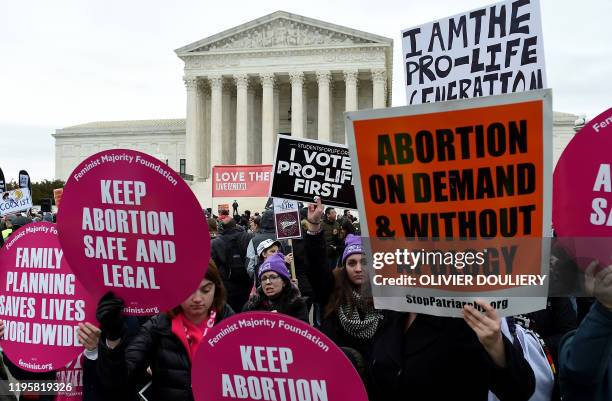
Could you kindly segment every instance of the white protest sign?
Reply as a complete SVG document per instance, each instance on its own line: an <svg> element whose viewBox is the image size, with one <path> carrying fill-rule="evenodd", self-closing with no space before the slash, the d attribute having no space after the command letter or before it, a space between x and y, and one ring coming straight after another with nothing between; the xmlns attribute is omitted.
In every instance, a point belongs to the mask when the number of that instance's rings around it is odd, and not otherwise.
<svg viewBox="0 0 612 401"><path fill-rule="evenodd" d="M4 216L9 214L21 212L32 208L32 200L30 195L30 191L26 188L21 188L13 190L7 192L3 192L0 196L0 216Z"/></svg>
<svg viewBox="0 0 612 401"><path fill-rule="evenodd" d="M508 0L401 31L407 100L408 104L417 104L501 94L547 88L539 0Z"/></svg>

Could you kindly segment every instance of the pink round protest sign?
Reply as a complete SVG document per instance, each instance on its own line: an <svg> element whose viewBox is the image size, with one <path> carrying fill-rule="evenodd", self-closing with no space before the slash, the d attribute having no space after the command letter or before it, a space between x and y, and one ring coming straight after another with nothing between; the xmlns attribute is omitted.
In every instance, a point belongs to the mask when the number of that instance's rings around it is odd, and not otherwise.
<svg viewBox="0 0 612 401"><path fill-rule="evenodd" d="M159 160L141 152L122 149L114 149L95 154L84 161L72 172L64 188L58 222L61 243L69 261L80 280L98 298L110 290L125 300L125 313L132 315L150 315L173 308L190 296L198 287L206 272L210 255L210 239L207 226L200 204L189 187L177 173Z"/></svg>
<svg viewBox="0 0 612 401"><path fill-rule="evenodd" d="M276 400L296 401L301 400L336 400L367 401L367 393L358 374L342 351L328 338L317 330L299 320L282 314L265 312L254 312L235 315L222 321L209 332L199 346L194 358L192 369L192 386L195 401L209 401L225 399Z"/></svg>
<svg viewBox="0 0 612 401"><path fill-rule="evenodd" d="M4 324L4 336L0 341L3 351L14 364L25 370L35 372L44 372L59 369L75 358L83 351L83 347L78 341L77 327L80 322L96 323L95 316L96 303L73 273L60 246L56 224L46 223L29 223L13 233L0 251L0 319Z"/></svg>
<svg viewBox="0 0 612 401"><path fill-rule="evenodd" d="M553 181L553 223L555 231L564 245L573 255L582 269L594 260L598 260L601 265L606 266L612 263L612 179L611 174L612 156L610 152L612 145L612 107L587 123L571 140L560 157L554 172Z"/></svg>

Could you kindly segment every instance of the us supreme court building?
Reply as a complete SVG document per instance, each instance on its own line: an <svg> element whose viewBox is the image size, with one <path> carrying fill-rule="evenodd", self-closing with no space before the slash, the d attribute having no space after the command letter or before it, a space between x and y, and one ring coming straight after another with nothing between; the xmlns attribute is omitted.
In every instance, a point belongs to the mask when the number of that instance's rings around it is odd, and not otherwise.
<svg viewBox="0 0 612 401"><path fill-rule="evenodd" d="M91 122L55 130L55 177L64 181L78 164L91 155L106 149L125 148L141 151L157 157L181 174L199 199L202 206L217 209L217 204L232 203L233 199L212 199L212 166L225 165L272 164L277 135L282 134L345 144L343 112L391 106L393 39L285 12L279 11L186 45L174 51L184 63L184 80L186 95L186 118L136 121L105 121ZM565 113L554 113L554 162L574 133L573 127L577 116ZM245 208L262 209L264 204L260 198L239 199L241 213Z"/></svg>

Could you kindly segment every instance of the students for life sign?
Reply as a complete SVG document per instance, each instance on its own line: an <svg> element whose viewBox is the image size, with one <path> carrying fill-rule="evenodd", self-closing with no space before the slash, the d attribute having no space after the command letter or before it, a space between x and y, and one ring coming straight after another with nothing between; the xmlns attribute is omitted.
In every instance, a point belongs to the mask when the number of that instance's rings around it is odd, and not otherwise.
<svg viewBox="0 0 612 401"><path fill-rule="evenodd" d="M597 260L602 268L612 264L612 174L611 170L612 158L609 151L612 147L612 108L609 109L589 121L571 140L560 157L554 172L553 222L556 233L583 269L593 260Z"/></svg>
<svg viewBox="0 0 612 401"><path fill-rule="evenodd" d="M346 122L354 169L358 206L363 215L361 225L372 266L370 277L376 308L460 317L464 303L473 302L475 297L488 298L502 316L544 309L548 287L548 242L543 239L551 236L551 179L552 115L550 90L543 90L465 100L347 113Z"/></svg>
<svg viewBox="0 0 612 401"><path fill-rule="evenodd" d="M264 197L268 195L271 181L272 169L272 165L227 165L223 166L213 166L213 187L212 194L213 198L228 197L238 198L239 197Z"/></svg>
<svg viewBox="0 0 612 401"><path fill-rule="evenodd" d="M83 351L83 346L79 343L77 331L79 323L89 322L95 323L95 312L96 304L69 266L58 238L58 230L55 224L43 222L27 224L12 234L0 252L0 318L4 323L4 337L0 339L0 344L5 355L19 368L33 372L45 372L60 369L73 360Z"/></svg>
<svg viewBox="0 0 612 401"><path fill-rule="evenodd" d="M280 240L292 238L301 238L302 236L299 210L297 202L285 199L274 198L273 204L274 206L274 214L276 233L276 238Z"/></svg>
<svg viewBox="0 0 612 401"><path fill-rule="evenodd" d="M150 315L168 310L178 305L191 295L205 275L210 256L210 241L207 224L198 201L191 190L178 174L157 159L143 153L122 149L115 149L101 152L89 157L72 172L64 188L61 207L57 218L60 238L64 252L78 277L97 298L109 291L124 299L126 306L124 312L133 315Z"/></svg>
<svg viewBox="0 0 612 401"><path fill-rule="evenodd" d="M334 401L338 400L367 401L367 395L363 384L358 374L342 351L328 338L317 330L303 322L283 314L267 312L240 313L223 320L210 331L199 346L194 358L192 370L192 385L195 401L215 401L244 399L255 400L298 401Z"/></svg>
<svg viewBox="0 0 612 401"><path fill-rule="evenodd" d="M547 87L545 71L544 55L539 0L508 0L401 31L407 101L409 105L542 89Z"/></svg>

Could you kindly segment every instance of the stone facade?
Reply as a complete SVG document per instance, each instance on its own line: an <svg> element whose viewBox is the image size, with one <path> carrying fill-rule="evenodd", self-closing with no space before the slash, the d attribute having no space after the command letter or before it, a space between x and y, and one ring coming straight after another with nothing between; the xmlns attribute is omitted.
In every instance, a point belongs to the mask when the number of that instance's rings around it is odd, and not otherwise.
<svg viewBox="0 0 612 401"><path fill-rule="evenodd" d="M180 171L180 161L185 159L185 119L168 119L166 120L158 120L108 121L88 123L56 130L54 135L55 141L55 179L66 180L74 168L86 158L100 151L117 148L122 148L142 151L160 159L176 170Z"/></svg>
<svg viewBox="0 0 612 401"><path fill-rule="evenodd" d="M344 112L390 106L392 71L392 40L386 38L317 20L279 11L180 48L174 52L184 61L184 81L186 93L186 119L166 120L98 122L58 129L55 134L56 178L65 180L76 165L92 154L109 148L127 148L146 152L166 162L175 170L187 174L189 184L203 206L216 208L216 204L232 202L228 199L211 199L212 166L224 164L264 164L272 162L277 135L284 134L345 144ZM571 137L575 116L564 113L554 113L554 164ZM262 208L261 199L242 199L242 208Z"/></svg>
<svg viewBox="0 0 612 401"><path fill-rule="evenodd" d="M66 180L71 171L85 158L100 151L115 148L127 148L144 152L152 155L163 161L168 161L168 165L180 173L181 159L186 160L185 145L186 130L185 125L185 119L171 119L169 120L134 121L106 121L90 123L59 129L55 132L55 178ZM561 154L575 133L576 128L575 123L579 116L570 113L554 112L553 123L553 167L555 166ZM343 125L342 119L333 123L338 126ZM365 103L365 98L360 97L360 104ZM341 142L343 138L335 138L337 142Z"/></svg>
<svg viewBox="0 0 612 401"><path fill-rule="evenodd" d="M386 38L317 20L279 11L177 49L176 54L185 62L184 77L187 95L186 130L185 136L187 173L193 175L192 188L203 204L210 204L212 166L222 164L272 164L277 135L282 134L341 143L345 142L343 112L366 108L383 107L390 105L390 93L393 40Z"/></svg>

